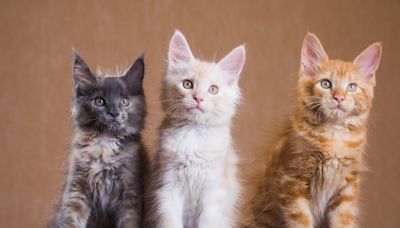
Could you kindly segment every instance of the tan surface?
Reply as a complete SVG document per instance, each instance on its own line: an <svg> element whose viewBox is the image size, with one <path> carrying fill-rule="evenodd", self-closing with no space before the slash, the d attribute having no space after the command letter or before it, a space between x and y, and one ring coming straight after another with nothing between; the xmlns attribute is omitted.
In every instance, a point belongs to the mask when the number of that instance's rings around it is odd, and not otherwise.
<svg viewBox="0 0 400 228"><path fill-rule="evenodd" d="M399 130L400 126L399 78L400 40L400 1L323 1L277 1L178 1L149 1L138 3L131 1L28 1L24 3L10 0L0 2L0 128L0 221L1 227L43 227L51 214L59 196L71 133L70 108L72 93L71 60L71 47L75 47L93 68L99 65L112 68L117 64L128 64L142 52L146 51L147 72L145 78L145 88L148 100L149 112L145 137L148 145L154 146L156 131L161 115L158 99L160 83L164 71L168 43L175 28L180 28L188 39L195 55L209 59L222 57L234 47L245 41L249 53L240 84L244 92L245 100L236 118L234 129L238 148L244 156L254 158L258 149L263 146L271 131L291 110L300 54L300 46L306 31L315 32L320 38L330 56L351 60L373 41L383 41L383 59L377 75L376 97L371 122L368 153L368 160L372 172L365 176L364 186L363 227L398 227L400 223L400 152Z"/></svg>

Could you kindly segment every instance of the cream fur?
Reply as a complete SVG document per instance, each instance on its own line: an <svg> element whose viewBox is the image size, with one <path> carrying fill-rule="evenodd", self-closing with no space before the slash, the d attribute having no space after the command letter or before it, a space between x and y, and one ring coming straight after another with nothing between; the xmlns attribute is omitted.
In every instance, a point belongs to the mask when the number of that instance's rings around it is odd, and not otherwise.
<svg viewBox="0 0 400 228"><path fill-rule="evenodd" d="M161 127L160 150L156 157L157 170L155 171L160 185L154 192L155 209L150 212L152 217L147 219L155 227L177 228L182 227L219 227L232 227L235 219L235 210L240 194L240 186L237 176L237 156L232 144L231 129L231 121L241 97L239 88L237 84L240 72L244 63L244 47L240 47L224 58L224 66L229 66L229 70L216 63L210 63L201 61L194 58L184 37L180 32L176 32L170 44L169 63L167 74L164 81L164 88L162 97L163 109L166 115L163 126ZM191 80L194 88L188 89L183 87L183 80ZM213 94L209 92L210 85L218 85L218 94ZM197 104L194 98L198 96L205 100L198 105L199 109L195 108ZM236 70L237 74L231 74Z"/></svg>

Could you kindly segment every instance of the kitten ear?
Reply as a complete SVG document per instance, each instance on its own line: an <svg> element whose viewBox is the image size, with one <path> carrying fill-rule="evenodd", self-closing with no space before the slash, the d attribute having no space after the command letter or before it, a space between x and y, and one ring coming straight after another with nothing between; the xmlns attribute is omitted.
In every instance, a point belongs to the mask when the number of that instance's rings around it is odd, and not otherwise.
<svg viewBox="0 0 400 228"><path fill-rule="evenodd" d="M227 55L221 60L220 60L218 64L221 69L225 72L234 77L232 81L237 81L242 70L245 62L246 56L246 51L244 45L240 45L234 49Z"/></svg>
<svg viewBox="0 0 400 228"><path fill-rule="evenodd" d="M305 75L313 75L317 72L318 68L322 62L329 60L329 58L324 49L321 43L316 35L311 33L308 33L305 37L302 45L301 52L301 69Z"/></svg>
<svg viewBox="0 0 400 228"><path fill-rule="evenodd" d="M368 47L360 54L356 57L353 63L358 67L360 75L367 79L369 79L373 78L375 73L379 66L382 54L382 47L381 43L373 43Z"/></svg>
<svg viewBox="0 0 400 228"><path fill-rule="evenodd" d="M126 81L128 87L133 90L137 90L141 88L142 88L142 86L144 75L144 55L143 53L140 57L135 60L135 61L127 71L123 77Z"/></svg>
<svg viewBox="0 0 400 228"><path fill-rule="evenodd" d="M91 72L90 69L83 59L78 53L77 51L73 50L73 75L76 89L77 88L84 88L95 83L96 79Z"/></svg>
<svg viewBox="0 0 400 228"><path fill-rule="evenodd" d="M186 39L182 33L178 30L176 30L170 42L168 56L168 60L170 65L171 65L182 62L189 62L194 59L193 55L191 51L188 43Z"/></svg>

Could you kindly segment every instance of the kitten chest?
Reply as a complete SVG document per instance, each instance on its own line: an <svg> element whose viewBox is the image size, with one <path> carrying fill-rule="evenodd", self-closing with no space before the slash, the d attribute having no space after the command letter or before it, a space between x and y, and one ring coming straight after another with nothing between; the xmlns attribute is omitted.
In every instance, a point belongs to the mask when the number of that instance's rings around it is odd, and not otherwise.
<svg viewBox="0 0 400 228"><path fill-rule="evenodd" d="M310 185L311 197L312 199L311 208L315 217L317 221L321 221L324 217L326 211L329 206L334 201L341 189L347 185L346 177L359 167L358 166L355 160L352 156L339 156L335 153L329 154L331 153L326 153L323 160L319 162L315 170L315 173ZM346 148L342 147L339 154L340 155L344 153L347 154Z"/></svg>
<svg viewBox="0 0 400 228"><path fill-rule="evenodd" d="M164 132L161 143L162 150L168 154L174 156L174 159L184 163L199 162L203 161L206 162L210 162L216 159L220 159L227 154L231 147L231 141L230 132L226 129L209 129L205 127L196 127L188 126L183 128L174 129Z"/></svg>
<svg viewBox="0 0 400 228"><path fill-rule="evenodd" d="M104 209L109 205L115 203L117 200L119 191L121 187L120 180L120 169L121 163L119 158L121 153L120 148L119 141L115 139L103 137L93 141L92 143L85 148L86 159L87 173L87 185L90 190L93 200L99 202Z"/></svg>
<svg viewBox="0 0 400 228"><path fill-rule="evenodd" d="M168 132L162 139L161 144L161 153L168 159L167 168L168 172L165 174L166 182L171 183L176 183L183 194L185 203L184 206L188 214L196 213L192 209L196 208L200 205L193 205L193 202L200 202L205 190L218 189L224 182L225 174L227 163L227 157L234 155L230 145L230 137L229 132L223 131L214 131L207 129L202 129L184 128L182 129Z"/></svg>
<svg viewBox="0 0 400 228"><path fill-rule="evenodd" d="M203 183L195 183L197 182L212 181L217 180L222 172L224 162L230 151L230 140L229 133L227 137L225 132L214 132L203 129L195 129L186 128L172 132L162 140L162 149L164 154L171 159L169 164L176 174L174 176L184 183L188 183L190 185L203 185Z"/></svg>

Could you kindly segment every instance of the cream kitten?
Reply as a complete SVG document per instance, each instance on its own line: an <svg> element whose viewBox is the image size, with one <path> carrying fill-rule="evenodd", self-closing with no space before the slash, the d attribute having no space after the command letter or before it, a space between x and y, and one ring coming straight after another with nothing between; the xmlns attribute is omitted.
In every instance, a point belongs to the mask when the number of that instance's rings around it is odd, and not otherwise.
<svg viewBox="0 0 400 228"><path fill-rule="evenodd" d="M165 115L163 122L160 128L160 148L156 155L154 171L147 190L149 194L146 207L145 227L166 227L170 228L189 227L232 227L235 217L235 205L238 200L240 189L237 173L237 155L232 146L231 121L241 97L238 85L239 76L245 61L245 46L239 46L232 51L218 63L205 62L195 59L185 38L182 33L176 31L170 43L169 50L169 61L167 73L163 85L162 102Z"/></svg>

